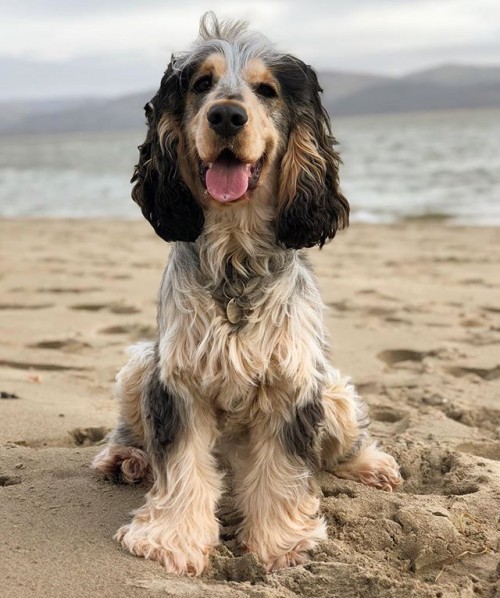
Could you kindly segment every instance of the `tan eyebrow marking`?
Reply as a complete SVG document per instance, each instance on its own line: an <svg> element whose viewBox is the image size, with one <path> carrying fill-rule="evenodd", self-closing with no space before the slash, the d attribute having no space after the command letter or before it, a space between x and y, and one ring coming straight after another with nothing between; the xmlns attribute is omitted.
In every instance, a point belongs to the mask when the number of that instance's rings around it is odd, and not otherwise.
<svg viewBox="0 0 500 598"><path fill-rule="evenodd" d="M208 75L213 75L215 79L219 79L225 75L227 68L225 57L219 53L213 53L201 64L198 70L194 79L197 79L203 76Z"/></svg>
<svg viewBox="0 0 500 598"><path fill-rule="evenodd" d="M262 83L268 84L278 91L279 87L278 83L271 71L263 62L260 58L252 58L247 64L244 70L244 77L250 86L253 86Z"/></svg>

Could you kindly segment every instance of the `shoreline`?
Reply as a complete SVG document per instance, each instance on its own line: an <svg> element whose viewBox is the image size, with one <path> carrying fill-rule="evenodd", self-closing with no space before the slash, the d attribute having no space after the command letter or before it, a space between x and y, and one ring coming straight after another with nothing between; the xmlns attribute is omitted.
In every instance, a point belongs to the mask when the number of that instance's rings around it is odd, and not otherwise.
<svg viewBox="0 0 500 598"><path fill-rule="evenodd" d="M398 220L390 221L376 221L360 220L356 219L355 213L351 213L351 220L348 228L344 231L339 231L338 235L344 234L354 227L379 227L383 228L414 227L425 227L430 224L433 225L443 225L447 228L458 229L477 229L482 230L489 229L493 231L500 229L500 221L496 224L484 224L478 223L466 224L453 221L454 216L438 213L434 213L410 216ZM110 223L131 222L136 224L145 223L144 218L140 212L140 208L137 205L138 215L127 215L115 216L111 215L83 217L77 215L73 216L5 216L0 214L0 223L11 223L22 222L31 223L62 222L71 223L75 222L92 223L101 223L106 222ZM336 241L332 241L328 243L333 243Z"/></svg>

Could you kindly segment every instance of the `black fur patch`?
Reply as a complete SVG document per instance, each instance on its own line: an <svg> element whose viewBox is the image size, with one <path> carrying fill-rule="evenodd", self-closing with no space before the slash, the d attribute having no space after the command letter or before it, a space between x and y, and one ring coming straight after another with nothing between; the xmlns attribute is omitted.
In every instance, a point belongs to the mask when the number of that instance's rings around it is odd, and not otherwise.
<svg viewBox="0 0 500 598"><path fill-rule="evenodd" d="M183 104L188 82L188 73L174 71L171 63L163 77L159 91L145 107L148 126L148 130L145 142L139 147L140 155L139 162L136 166L131 182L135 183L132 193L132 198L141 208L143 214L153 227L156 233L166 241L195 241L201 232L204 224L204 213L180 175L177 160L177 139L169 140L167 148L162 152L157 128L162 116L167 114L171 121L180 127Z"/></svg>
<svg viewBox="0 0 500 598"><path fill-rule="evenodd" d="M165 458L169 448L177 439L183 428L182 405L179 399L169 392L161 380L157 367L151 374L145 389L144 399L145 420L148 427L148 446L152 459L161 459Z"/></svg>
<svg viewBox="0 0 500 598"><path fill-rule="evenodd" d="M112 434L111 441L112 443L120 445L134 447L143 449L143 442L138 439L135 434L132 428L129 424L124 418L120 418L118 425Z"/></svg>
<svg viewBox="0 0 500 598"><path fill-rule="evenodd" d="M334 186L328 174L323 182L310 181L306 179L306 175L301 175L297 184L297 193L290 206L282 212L277 224L277 239L288 248L298 249L318 245L322 247L326 241L334 237L338 229L344 226L339 224L339 203L334 191Z"/></svg>
<svg viewBox="0 0 500 598"><path fill-rule="evenodd" d="M285 424L282 431L284 444L291 455L295 455L303 459L308 466L312 468L317 468L320 462L319 447L319 434L324 418L324 410L321 393L305 405L295 409L292 421Z"/></svg>
<svg viewBox="0 0 500 598"><path fill-rule="evenodd" d="M290 55L282 59L276 67L276 74L281 86L289 115L289 132L297 128L304 129L315 142L318 152L325 162L326 168L324 178L318 179L312 177L309 170L305 169L299 174L296 183L296 196L283 208L278 216L276 227L277 240L286 247L297 249L316 245L323 246L325 242L335 236L336 231L347 227L349 219L349 204L340 190L338 173L340 158L333 148L336 141L332 134L329 117L321 102L320 93L322 92L315 71L309 66ZM309 156L305 155L302 160L307 163Z"/></svg>

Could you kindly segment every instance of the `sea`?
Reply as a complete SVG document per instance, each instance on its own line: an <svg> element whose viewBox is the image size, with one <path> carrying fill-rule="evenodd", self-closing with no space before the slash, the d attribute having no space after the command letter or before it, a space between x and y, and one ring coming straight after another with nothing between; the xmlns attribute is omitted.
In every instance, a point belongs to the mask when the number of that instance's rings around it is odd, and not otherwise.
<svg viewBox="0 0 500 598"><path fill-rule="evenodd" d="M350 203L352 220L373 223L387 223L412 220L441 219L445 224L468 225L500 225L500 110L484 110L365 116L334 119L333 128L343 162L340 174L342 188ZM137 146L144 140L145 130L122 132L80 133L22 136L0 136L0 217L67 217L140 218L140 211L130 198L130 180L138 155Z"/></svg>

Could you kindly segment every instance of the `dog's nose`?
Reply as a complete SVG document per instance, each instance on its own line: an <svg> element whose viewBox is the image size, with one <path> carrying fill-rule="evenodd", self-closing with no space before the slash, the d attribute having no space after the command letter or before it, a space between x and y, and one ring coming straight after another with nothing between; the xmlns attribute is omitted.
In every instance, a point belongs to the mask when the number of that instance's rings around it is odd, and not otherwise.
<svg viewBox="0 0 500 598"><path fill-rule="evenodd" d="M248 115L244 108L236 104L230 103L223 103L221 104L217 104L208 110L207 117L211 128L218 134L224 137L231 137L236 135L244 126L248 120Z"/></svg>

